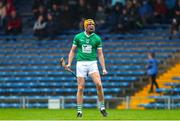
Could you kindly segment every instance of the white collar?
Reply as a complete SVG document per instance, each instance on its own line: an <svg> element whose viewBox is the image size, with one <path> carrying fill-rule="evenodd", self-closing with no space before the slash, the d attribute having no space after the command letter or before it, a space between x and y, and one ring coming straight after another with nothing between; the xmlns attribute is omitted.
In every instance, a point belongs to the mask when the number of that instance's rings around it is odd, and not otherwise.
<svg viewBox="0 0 180 121"><path fill-rule="evenodd" d="M93 33L90 35L87 34L85 30L84 33L87 37L93 36L91 35L95 34Z"/></svg>

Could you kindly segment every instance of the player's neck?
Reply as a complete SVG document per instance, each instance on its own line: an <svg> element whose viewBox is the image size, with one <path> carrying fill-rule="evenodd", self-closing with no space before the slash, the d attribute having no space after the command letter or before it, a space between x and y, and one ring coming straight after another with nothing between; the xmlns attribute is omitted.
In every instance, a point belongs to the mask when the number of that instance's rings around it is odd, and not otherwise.
<svg viewBox="0 0 180 121"><path fill-rule="evenodd" d="M94 32L89 32L85 31L84 33L87 35L85 36L89 36L88 37L92 35L93 33Z"/></svg>

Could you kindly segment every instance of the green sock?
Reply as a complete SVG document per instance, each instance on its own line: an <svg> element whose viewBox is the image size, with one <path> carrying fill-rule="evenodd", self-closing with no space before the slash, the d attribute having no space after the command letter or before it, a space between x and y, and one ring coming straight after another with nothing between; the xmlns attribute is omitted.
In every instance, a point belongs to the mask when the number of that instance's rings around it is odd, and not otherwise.
<svg viewBox="0 0 180 121"><path fill-rule="evenodd" d="M78 113L82 113L82 104L77 104L77 109Z"/></svg>
<svg viewBox="0 0 180 121"><path fill-rule="evenodd" d="M105 108L104 101L102 101L98 104L100 104L100 110L105 110Z"/></svg>

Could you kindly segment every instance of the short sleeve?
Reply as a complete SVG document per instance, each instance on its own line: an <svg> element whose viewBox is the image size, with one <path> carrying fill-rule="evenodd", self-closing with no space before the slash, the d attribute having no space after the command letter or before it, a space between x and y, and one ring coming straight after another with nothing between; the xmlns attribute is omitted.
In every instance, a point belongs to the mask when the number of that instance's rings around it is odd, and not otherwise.
<svg viewBox="0 0 180 121"><path fill-rule="evenodd" d="M100 37L98 37L98 43L97 48L102 48L102 41Z"/></svg>
<svg viewBox="0 0 180 121"><path fill-rule="evenodd" d="M76 45L77 47L78 41L78 36L76 35L73 40L73 45Z"/></svg>

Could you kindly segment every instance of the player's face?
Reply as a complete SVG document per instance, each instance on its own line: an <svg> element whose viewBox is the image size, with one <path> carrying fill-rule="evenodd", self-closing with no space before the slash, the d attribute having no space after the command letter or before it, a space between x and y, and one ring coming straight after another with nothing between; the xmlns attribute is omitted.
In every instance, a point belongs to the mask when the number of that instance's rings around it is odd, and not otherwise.
<svg viewBox="0 0 180 121"><path fill-rule="evenodd" d="M91 34L92 33L95 31L95 25L93 23L89 23L86 28L86 31Z"/></svg>
<svg viewBox="0 0 180 121"><path fill-rule="evenodd" d="M148 57L150 59L152 59L152 56L149 52Z"/></svg>

